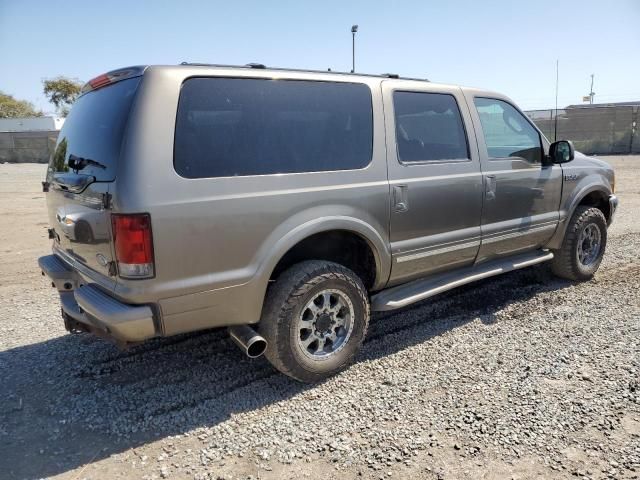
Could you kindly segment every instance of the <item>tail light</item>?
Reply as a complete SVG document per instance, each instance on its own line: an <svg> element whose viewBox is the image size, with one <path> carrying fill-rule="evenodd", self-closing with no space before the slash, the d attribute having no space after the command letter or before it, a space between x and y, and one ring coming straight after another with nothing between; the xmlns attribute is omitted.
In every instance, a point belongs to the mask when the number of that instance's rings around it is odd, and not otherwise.
<svg viewBox="0 0 640 480"><path fill-rule="evenodd" d="M116 258L119 276L126 278L149 278L154 276L154 259L150 214L112 214L112 227Z"/></svg>

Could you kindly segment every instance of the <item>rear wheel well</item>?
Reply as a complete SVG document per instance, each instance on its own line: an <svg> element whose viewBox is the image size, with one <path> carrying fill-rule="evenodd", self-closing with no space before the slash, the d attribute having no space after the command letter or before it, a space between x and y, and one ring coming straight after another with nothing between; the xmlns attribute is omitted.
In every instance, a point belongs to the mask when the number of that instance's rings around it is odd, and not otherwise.
<svg viewBox="0 0 640 480"><path fill-rule="evenodd" d="M373 287L376 277L376 261L372 248L366 240L353 232L342 230L335 230L314 234L302 240L290 249L278 262L271 275L270 280L275 280L283 272L295 264L307 260L322 260L335 262L348 268L358 275L368 290Z"/></svg>
<svg viewBox="0 0 640 480"><path fill-rule="evenodd" d="M598 208L600 209L608 222L610 219L610 206L608 196L607 194L601 191L593 191L586 195L580 202L577 206L586 206Z"/></svg>

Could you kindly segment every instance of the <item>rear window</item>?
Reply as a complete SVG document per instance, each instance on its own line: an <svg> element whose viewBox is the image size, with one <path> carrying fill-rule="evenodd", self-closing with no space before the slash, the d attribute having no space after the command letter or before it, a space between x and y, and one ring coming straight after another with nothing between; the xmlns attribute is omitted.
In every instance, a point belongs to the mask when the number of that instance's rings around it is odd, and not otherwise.
<svg viewBox="0 0 640 480"><path fill-rule="evenodd" d="M174 166L178 174L188 178L221 177L344 170L365 168L370 162L372 155L372 106L370 89L363 84L261 79L191 78L183 84L178 107L175 137Z"/></svg>
<svg viewBox="0 0 640 480"><path fill-rule="evenodd" d="M470 158L465 130L459 108L454 97L448 94L398 91L393 94L396 125L396 136L399 160L404 163L452 160L462 160Z"/></svg>
<svg viewBox="0 0 640 480"><path fill-rule="evenodd" d="M85 94L76 101L59 134L55 152L52 156L49 167L49 173L75 171L79 173L95 176L97 181L111 181L115 179L117 163L121 147L123 135L131 105L141 77L135 77ZM74 160L70 168L69 161L70 157ZM81 168L71 168L76 164Z"/></svg>

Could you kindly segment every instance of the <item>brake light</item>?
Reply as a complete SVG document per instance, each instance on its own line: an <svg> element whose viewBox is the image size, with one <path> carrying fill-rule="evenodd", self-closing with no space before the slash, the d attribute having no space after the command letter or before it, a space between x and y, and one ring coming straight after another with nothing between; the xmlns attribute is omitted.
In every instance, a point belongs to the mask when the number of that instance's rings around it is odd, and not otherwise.
<svg viewBox="0 0 640 480"><path fill-rule="evenodd" d="M126 278L149 278L154 276L154 264L153 245L150 214L112 214L112 230L119 276Z"/></svg>
<svg viewBox="0 0 640 480"><path fill-rule="evenodd" d="M85 84L83 86L81 90L81 94L104 87L122 80L142 75L145 69L145 66L133 66L111 71L100 75L90 80Z"/></svg>

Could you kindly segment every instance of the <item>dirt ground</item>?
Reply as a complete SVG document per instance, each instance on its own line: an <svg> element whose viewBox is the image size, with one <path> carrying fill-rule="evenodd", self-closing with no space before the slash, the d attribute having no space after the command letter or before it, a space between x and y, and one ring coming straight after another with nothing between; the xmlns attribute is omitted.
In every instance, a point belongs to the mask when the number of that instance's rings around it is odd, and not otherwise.
<svg viewBox="0 0 640 480"><path fill-rule="evenodd" d="M595 279L585 284L554 283L550 286L530 273L519 273L450 293L412 309L375 319L364 356L339 378L317 386L301 386L275 372L266 362L246 360L220 331L161 340L126 355L90 336L69 336L63 328L57 295L38 270L36 258L50 251L44 197L40 184L46 168L41 164L0 164L0 274L0 478L102 479L107 478L275 479L319 478L471 478L496 479L563 478L640 478L640 407L637 394L640 375L640 284L640 156L603 158L615 166L620 209L610 232L607 257ZM369 419L340 414L325 433L337 440L357 429L360 445L329 447L283 457L277 440L264 443L264 451L250 443L257 434L269 438L285 424L297 436L295 406L303 403L313 418L313 401L324 402L329 392L341 406L356 403ZM543 370L556 367L546 360L556 351L573 349L581 337L593 360L583 361L578 374L583 381L577 387L571 372L542 378ZM531 391L522 391L521 372L494 361L500 344L508 357L512 337L526 344L513 349L514 363L526 358L523 369L541 377ZM396 385L386 375L401 370L400 378L435 382L422 403L406 379L406 392L380 393L368 385ZM473 404L492 418L495 432L484 435L466 427L464 414ZM533 396L540 407L541 423L523 419L524 410L510 410L515 403ZM564 321L562 329L540 338L537 330L523 336L529 318L549 323ZM379 437L370 463L367 454L372 426L385 411L393 411ZM397 461L380 460L388 443L410 452ZM508 297L480 309L476 296L490 297L499 289ZM591 298L606 299L584 309L576 304ZM438 439L417 447L410 436ZM227 438L237 432L248 443L237 445ZM419 377L411 377L418 357L424 368ZM528 441L502 442L523 431ZM527 290L508 301L511 289ZM160 396L172 396L167 400L147 409ZM547 425L544 412L553 410L555 416ZM470 378L465 378L465 362L469 362ZM437 363L439 351L448 358ZM578 347L573 358L585 355Z"/></svg>

